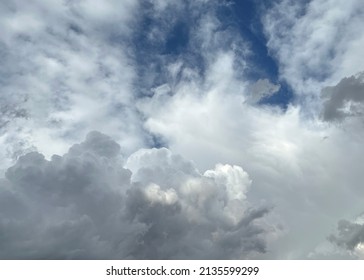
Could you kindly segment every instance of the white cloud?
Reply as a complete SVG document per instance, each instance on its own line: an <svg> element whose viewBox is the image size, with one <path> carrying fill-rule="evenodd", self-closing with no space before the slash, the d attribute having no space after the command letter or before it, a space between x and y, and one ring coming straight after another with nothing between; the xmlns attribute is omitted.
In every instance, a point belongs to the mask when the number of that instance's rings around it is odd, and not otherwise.
<svg viewBox="0 0 364 280"><path fill-rule="evenodd" d="M333 234L329 236L329 241L335 244L344 250L355 258L364 259L364 226L362 221L356 221L352 222L347 220L339 220L337 227L338 232L336 236Z"/></svg>
<svg viewBox="0 0 364 280"><path fill-rule="evenodd" d="M271 244L271 249L266 257L277 258L305 258L325 239L338 219L361 212L362 203L358 197L362 195L361 184L363 177L360 168L364 151L361 146L362 126L357 122L346 121L344 126L333 126L318 119L309 119L304 117L299 106L289 106L287 111L271 106L253 106L245 102L247 93L246 82L237 79L232 61L235 57L230 53L215 57L206 73L212 73L206 81L185 79L180 81L173 94L162 94L140 100L138 104L139 108L148 117L145 125L148 130L163 137L169 144L170 149L194 160L201 170L211 169L216 162L235 164L243 167L254 181L250 197L257 203L265 200L275 205L275 215L272 219L281 224L286 234ZM227 75L212 74L221 70ZM347 206L347 201L351 201L351 207ZM307 229L311 232L308 238Z"/></svg>
<svg viewBox="0 0 364 280"><path fill-rule="evenodd" d="M2 1L1 31L2 61L1 73L3 77L0 88L2 109L1 122L1 145L10 152L1 152L2 157L11 160L13 155L21 154L34 147L48 157L53 153L62 153L74 141L80 141L89 130L96 129L107 132L122 141L124 147L132 151L146 143L138 114L134 111L132 106L135 95L134 79L136 79L134 63L129 54L128 47L125 41L113 42L114 38L124 38L130 36L138 5L138 1L104 1L101 7L91 1L79 1L67 2L55 0L46 2L42 1L33 1L31 5L25 1ZM0 163L3 169L9 161ZM16 145L22 141L22 146ZM53 143L51 148L47 143Z"/></svg>
<svg viewBox="0 0 364 280"><path fill-rule="evenodd" d="M364 33L362 28L364 12L362 1L358 0L343 1L337 0L317 0L306 2L300 2L288 0L284 0L273 6L263 17L263 21L268 41L268 47L272 55L278 59L281 77L286 80L297 94L318 96L322 87L338 83L344 77L351 76L363 70L364 59L361 54L364 41Z"/></svg>

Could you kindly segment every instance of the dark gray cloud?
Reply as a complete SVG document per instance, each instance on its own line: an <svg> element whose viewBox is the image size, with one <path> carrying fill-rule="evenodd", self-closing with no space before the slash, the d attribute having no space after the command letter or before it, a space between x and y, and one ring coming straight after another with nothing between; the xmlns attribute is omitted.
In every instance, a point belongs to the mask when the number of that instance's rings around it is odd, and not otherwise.
<svg viewBox="0 0 364 280"><path fill-rule="evenodd" d="M322 92L322 96L325 100L323 105L323 109L322 116L324 120L329 121L340 121L347 117L352 116L358 116L364 114L364 73L360 73L360 74L342 79L336 86L330 87L326 87Z"/></svg>
<svg viewBox="0 0 364 280"><path fill-rule="evenodd" d="M124 168L119 145L110 138L98 132L91 132L83 143L72 146L64 156L54 155L49 161L40 153L32 152L20 157L16 164L6 170L6 177L0 180L0 259L200 259L224 259L253 257L266 251L266 238L272 230L264 222L264 216L271 211L266 207L255 209L250 207L246 194L251 182L246 172L238 166L217 165L215 169L206 171L203 175L188 161L164 148L160 149L140 150L129 157Z"/></svg>
<svg viewBox="0 0 364 280"><path fill-rule="evenodd" d="M338 233L335 235L333 234L328 237L328 240L334 244L348 251L355 256L360 258L364 258L364 224L359 222L353 222L346 220L340 220L337 227Z"/></svg>

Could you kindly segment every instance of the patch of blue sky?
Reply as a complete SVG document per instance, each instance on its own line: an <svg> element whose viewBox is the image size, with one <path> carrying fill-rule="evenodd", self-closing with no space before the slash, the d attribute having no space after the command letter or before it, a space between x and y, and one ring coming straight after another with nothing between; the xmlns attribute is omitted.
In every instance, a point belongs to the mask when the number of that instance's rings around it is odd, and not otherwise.
<svg viewBox="0 0 364 280"><path fill-rule="evenodd" d="M169 32L166 39L164 46L164 52L167 54L173 54L177 55L187 50L189 41L189 25L182 21L178 21L174 26Z"/></svg>
<svg viewBox="0 0 364 280"><path fill-rule="evenodd" d="M205 71L205 63L202 55L199 51L193 44L190 39L191 27L192 22L194 22L193 18L186 17L182 17L178 20L168 32L161 53L165 58L165 59L170 61L174 61L179 59L183 61L184 65L196 70L202 77ZM177 75L177 81L180 77L180 75Z"/></svg>
<svg viewBox="0 0 364 280"><path fill-rule="evenodd" d="M204 70L204 62L201 54L192 47L190 43L190 28L193 21L193 16L188 13L187 7L181 9L177 12L172 10L163 14L166 18L153 15L151 3L146 2L142 6L140 18L136 27L132 43L132 47L137 70L139 91L137 94L141 96L148 96L153 94L152 89L166 83L171 83L166 66L170 63L181 59L186 66L196 69L203 74Z"/></svg>
<svg viewBox="0 0 364 280"><path fill-rule="evenodd" d="M266 1L244 0L229 1L230 5L222 6L219 12L219 19L222 21L232 25L239 30L240 35L249 42L253 54L248 59L249 66L243 75L251 80L268 79L273 83L277 83L281 86L279 91L271 96L262 99L258 104L273 105L278 105L285 109L288 105L294 101L293 93L290 87L283 81L279 79L279 68L274 58L270 56L267 47L267 42L263 32L263 28L260 17L261 9L267 9L270 4Z"/></svg>
<svg viewBox="0 0 364 280"><path fill-rule="evenodd" d="M152 89L170 81L165 65L178 60L183 61L184 65L198 70L203 78L205 68L203 55L190 37L191 28L201 13L193 14L187 6L177 11L171 11L165 15L169 18L157 17L152 12L152 5L146 1L141 10L139 20L132 43L132 48L135 56L138 78L139 96L148 96L153 94ZM233 29L251 46L252 55L244 58L250 66L244 69L243 75L250 80L269 79L272 83L281 84L280 90L273 95L262 99L260 104L271 105L276 105L286 108L293 100L293 92L285 82L279 80L279 70L276 61L270 56L266 45L267 41L263 33L263 28L260 19L262 4L267 8L265 1L245 0L225 1L219 5L215 13L221 24L220 30ZM158 30L157 36L151 36L154 30Z"/></svg>

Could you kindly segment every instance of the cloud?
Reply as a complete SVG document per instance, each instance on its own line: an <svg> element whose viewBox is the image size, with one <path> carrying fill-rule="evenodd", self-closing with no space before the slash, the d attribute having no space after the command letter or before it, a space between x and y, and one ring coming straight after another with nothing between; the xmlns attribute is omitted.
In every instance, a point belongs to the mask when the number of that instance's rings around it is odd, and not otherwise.
<svg viewBox="0 0 364 280"><path fill-rule="evenodd" d="M0 31L2 35L0 40L2 61L0 85L1 105L0 122L1 132L0 143L4 148L0 153L5 160L0 163L0 168L5 168L20 155L36 148L48 158L54 153L64 153L69 145L82 139L89 130L98 130L106 132L123 142L123 146L131 151L143 146L147 146L150 139L143 131L139 115L132 106L135 95L134 82L136 78L135 64L132 57L127 38L131 37L138 7L138 1L105 1L100 5L86 1L67 1L53 0L47 2L35 1L30 5L23 1L2 1L1 8ZM54 143L51 148L46 144L50 142Z"/></svg>
<svg viewBox="0 0 364 280"><path fill-rule="evenodd" d="M300 1L284 0L275 2L262 12L262 19L267 39L267 46L271 55L277 59L281 78L287 81L294 91L303 98L307 106L306 110L310 110L317 115L319 108L316 103L320 103L319 96L322 88L337 83L344 77L349 77L363 70L363 59L361 55L361 46L364 42L364 32L360 27L363 21L364 8L361 0L352 0L344 2L337 0L328 1L326 0Z"/></svg>
<svg viewBox="0 0 364 280"><path fill-rule="evenodd" d="M364 233L363 214L359 215L355 221L350 221L343 219L338 222L337 227L337 234L331 234L327 239L333 244L347 252L351 257L360 259L364 259Z"/></svg>
<svg viewBox="0 0 364 280"><path fill-rule="evenodd" d="M156 95L139 100L137 105L146 117L145 128L154 134L159 135L168 143L171 150L193 160L200 170L211 169L217 161L242 166L253 180L249 198L257 204L265 200L275 205L274 214L270 218L275 224L279 224L284 233L272 242L265 258L291 259L306 258L326 237L331 231L332 226L340 217L354 215L362 206L362 201L358 198L364 193L361 187L363 176L360 168L364 151L361 144L364 130L358 123L345 122L343 126L329 124L318 118L308 118L303 107L298 104L288 106L287 110L272 106L253 106L247 101L249 97L247 82L238 78L234 66L235 54L230 52L217 55L207 68L208 79L181 79L173 94L162 90ZM351 200L351 208L346 202ZM311 233L308 237L307 230Z"/></svg>
<svg viewBox="0 0 364 280"><path fill-rule="evenodd" d="M119 145L110 138L98 132L91 132L84 142L72 146L64 156L54 155L48 162L41 153L32 152L20 157L16 164L7 170L6 177L0 181L0 234L1 259L181 259L224 259L247 258L266 253L266 237L275 229L264 222L265 216L272 211L267 207L253 208L247 199L247 194L251 184L248 174L239 166L219 165L201 175L192 163L166 149L142 149L125 159L126 163L123 168Z"/></svg>
<svg viewBox="0 0 364 280"><path fill-rule="evenodd" d="M364 112L364 74L360 73L355 76L348 77L341 80L336 86L323 88L322 95L324 99L323 110L323 119L329 121L342 121L345 117L354 116L361 116Z"/></svg>
<svg viewBox="0 0 364 280"><path fill-rule="evenodd" d="M251 78L252 73L267 73L260 70L254 71L254 44L235 26L241 26L230 15L225 2L213 1L120 1L109 0L100 5L85 1L52 0L47 2L2 1L0 5L0 53L2 60L0 71L0 177L6 176L1 182L1 244L4 248L2 258L190 258L265 258L284 259L307 258L324 246L327 259L337 253L326 249L327 238L337 221L362 211L363 183L362 160L364 156L362 118L353 118L362 114L362 73L362 56L363 34L362 25L363 4L358 0L340 1L315 0L307 2L286 0L276 1L267 9L260 10L269 53L277 63L279 77L270 81L264 76ZM282 81L292 89L294 102L285 109L258 101L277 91ZM82 141L90 130L101 131L115 140L95 132ZM343 258L352 257L349 253L335 255ZM179 31L183 36L183 42L177 40ZM330 246L342 248L332 241Z"/></svg>
<svg viewBox="0 0 364 280"><path fill-rule="evenodd" d="M250 94L250 98L251 102L255 103L266 97L268 97L279 91L280 87L280 85L276 85L271 83L268 79L260 79L251 85L250 89L251 93Z"/></svg>
<svg viewBox="0 0 364 280"><path fill-rule="evenodd" d="M364 241L364 229L363 225L355 223L350 222L346 220L341 220L338 222L338 226L339 236L334 236L333 234L330 238L330 240L340 246L342 246L349 250L354 250L356 247L361 246Z"/></svg>
<svg viewBox="0 0 364 280"><path fill-rule="evenodd" d="M54 153L63 154L72 143L81 141L89 130L97 130L108 134L121 143L130 153L140 148L154 145L154 138L143 129L144 116L134 107L140 96L154 94L153 89L167 83L172 90L181 77L187 77L203 71L204 66L216 52L233 47L235 52L243 52L242 43L230 29L222 29L215 13L220 4L216 1L194 1L176 4L172 1L103 1L102 5L94 4L89 1L69 1L53 0L47 2L35 1L31 6L23 1L2 1L1 6L0 31L2 35L0 41L2 62L0 84L1 107L0 124L1 129L0 144L5 148L0 151L0 156L5 159L0 162L0 169L4 169L14 162L18 156L26 153L31 150L37 150L48 158ZM188 39L183 53L170 55L166 49L168 39L178 25L182 25L186 32ZM53 143L52 148L46 143Z"/></svg>

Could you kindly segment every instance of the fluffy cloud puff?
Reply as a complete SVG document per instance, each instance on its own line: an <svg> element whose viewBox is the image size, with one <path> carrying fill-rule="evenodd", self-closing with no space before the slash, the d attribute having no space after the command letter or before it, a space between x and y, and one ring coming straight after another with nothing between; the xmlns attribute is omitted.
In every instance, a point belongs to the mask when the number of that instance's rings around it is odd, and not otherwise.
<svg viewBox="0 0 364 280"><path fill-rule="evenodd" d="M252 208L247 200L247 193L251 183L248 175L240 166L220 165L202 174L188 161L164 148L160 149L140 150L123 161L120 151L120 146L109 137L97 132L91 132L83 143L72 146L64 156L55 155L47 161L41 153L32 152L20 157L16 164L6 171L6 177L0 180L0 258L5 259L179 259L193 259L197 258L212 259L250 258L266 252L266 238L273 229L264 222L264 216L271 211L268 207Z"/></svg>

